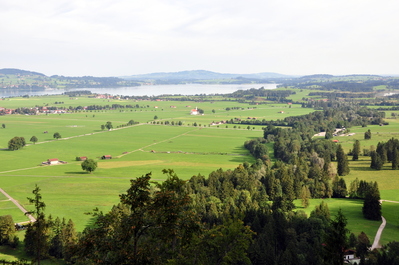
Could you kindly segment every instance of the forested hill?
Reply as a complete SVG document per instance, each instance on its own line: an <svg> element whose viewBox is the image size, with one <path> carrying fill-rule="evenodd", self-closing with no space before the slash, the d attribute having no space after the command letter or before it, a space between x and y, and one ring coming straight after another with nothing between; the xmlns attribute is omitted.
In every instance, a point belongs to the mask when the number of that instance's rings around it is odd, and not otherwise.
<svg viewBox="0 0 399 265"><path fill-rule="evenodd" d="M3 75L32 75L45 76L44 74L36 72L23 70L10 68L2 68L4 69L0 69L0 74Z"/></svg>
<svg viewBox="0 0 399 265"><path fill-rule="evenodd" d="M283 78L291 78L295 76L291 76L277 73L268 72L251 74L242 74L220 73L203 70L193 70L191 71L167 72L163 72L153 73L138 75L125 76L122 78L126 79L147 80L145 79L166 80L198 80L221 79L235 79L239 78L254 79L260 79Z"/></svg>
<svg viewBox="0 0 399 265"><path fill-rule="evenodd" d="M43 90L47 88L61 88L59 89L68 88L95 88L136 86L141 85L133 81L129 81L116 77L95 77L91 76L73 77L69 77L54 75L49 77L41 73L17 69L5 68L0 70L0 89L8 89L19 90L28 89Z"/></svg>

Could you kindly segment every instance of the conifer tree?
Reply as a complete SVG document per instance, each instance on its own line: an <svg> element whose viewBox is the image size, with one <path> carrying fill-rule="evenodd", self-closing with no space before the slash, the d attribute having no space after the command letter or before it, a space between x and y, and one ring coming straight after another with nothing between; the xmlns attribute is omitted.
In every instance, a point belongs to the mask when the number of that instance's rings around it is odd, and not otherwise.
<svg viewBox="0 0 399 265"><path fill-rule="evenodd" d="M48 234L49 222L47 222L44 212L46 206L42 199L40 192L40 188L36 185L34 190L32 192L34 195L33 199L28 197L28 201L34 205L34 210L32 213L36 215L36 221L32 224L29 225L27 230L25 234L25 238L24 240L25 244L25 248L28 253L35 255L35 262L40 265L40 261L48 256L49 245L48 238Z"/></svg>
<svg viewBox="0 0 399 265"><path fill-rule="evenodd" d="M377 170L381 170L384 163L383 164L383 160L380 156L380 154L375 151L371 151L371 163L370 167Z"/></svg>
<svg viewBox="0 0 399 265"><path fill-rule="evenodd" d="M360 153L360 141L358 140L357 139L353 145L353 149L352 151L353 155L352 160L354 161L358 160Z"/></svg>
<svg viewBox="0 0 399 265"><path fill-rule="evenodd" d="M337 172L339 176L344 176L346 175L350 172L348 160L346 155L341 145L338 145L338 146L336 154L338 164L337 167Z"/></svg>
<svg viewBox="0 0 399 265"><path fill-rule="evenodd" d="M380 194L377 182L373 182L369 184L369 187L365 195L362 211L364 216L366 219L375 220L381 220L381 211Z"/></svg>

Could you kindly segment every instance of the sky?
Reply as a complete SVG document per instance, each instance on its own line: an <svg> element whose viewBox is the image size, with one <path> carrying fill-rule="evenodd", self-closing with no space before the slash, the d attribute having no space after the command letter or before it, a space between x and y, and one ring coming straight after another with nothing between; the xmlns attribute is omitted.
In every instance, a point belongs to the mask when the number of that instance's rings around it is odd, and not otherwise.
<svg viewBox="0 0 399 265"><path fill-rule="evenodd" d="M174 72L188 70L206 70L223 73L235 73L240 74L270 72L293 75L326 74L340 75L353 74L399 74L399 0L251 0L245 1L227 0L35 0L0 0L0 68L15 68L39 72L46 75L83 76L121 76L160 72Z"/></svg>

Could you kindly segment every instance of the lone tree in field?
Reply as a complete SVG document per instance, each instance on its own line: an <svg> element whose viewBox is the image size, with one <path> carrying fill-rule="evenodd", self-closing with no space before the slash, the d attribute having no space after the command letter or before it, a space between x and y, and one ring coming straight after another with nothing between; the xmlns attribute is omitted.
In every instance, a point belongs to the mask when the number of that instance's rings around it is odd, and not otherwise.
<svg viewBox="0 0 399 265"><path fill-rule="evenodd" d="M60 133L56 132L55 134L54 132L53 138L57 139L57 141L60 137L61 139L61 137Z"/></svg>
<svg viewBox="0 0 399 265"><path fill-rule="evenodd" d="M82 169L90 173L91 175L91 172L95 171L95 170L97 167L97 162L92 159L85 159L87 160L83 161L81 165Z"/></svg>
<svg viewBox="0 0 399 265"><path fill-rule="evenodd" d="M101 126L101 130L104 130L105 129L105 125L103 123Z"/></svg>
<svg viewBox="0 0 399 265"><path fill-rule="evenodd" d="M30 138L30 142L33 142L35 144L38 140L39 139L35 136L33 136Z"/></svg>
<svg viewBox="0 0 399 265"><path fill-rule="evenodd" d="M8 149L11 150L18 150L22 148L22 147L26 145L25 138L23 137L17 137L17 136L13 138L8 142Z"/></svg>
<svg viewBox="0 0 399 265"><path fill-rule="evenodd" d="M367 140L371 139L371 133L370 128L369 130L365 132L364 137L365 140Z"/></svg>
<svg viewBox="0 0 399 265"><path fill-rule="evenodd" d="M109 131L110 130L113 128L112 122L108 121L107 121L105 125L105 129L106 127Z"/></svg>
<svg viewBox="0 0 399 265"><path fill-rule="evenodd" d="M6 127L6 126L3 122L2 127L4 130Z"/></svg>
<svg viewBox="0 0 399 265"><path fill-rule="evenodd" d="M344 176L348 174L350 172L348 160L346 155L341 145L338 145L338 147L336 153L337 162L338 162L337 168L337 172L339 176Z"/></svg>

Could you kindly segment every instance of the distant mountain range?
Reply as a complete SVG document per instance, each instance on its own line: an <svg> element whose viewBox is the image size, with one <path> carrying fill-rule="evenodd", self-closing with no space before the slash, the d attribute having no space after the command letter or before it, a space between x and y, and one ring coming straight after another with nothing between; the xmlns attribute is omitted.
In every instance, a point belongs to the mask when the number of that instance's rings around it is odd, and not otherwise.
<svg viewBox="0 0 399 265"><path fill-rule="evenodd" d="M203 80L226 79L264 79L287 78L293 78L299 76L293 76L276 73L269 72L250 74L241 74L219 73L210 71L202 70L193 70L189 71L169 72L150 73L146 74L125 76L119 77L121 78L131 80Z"/></svg>

